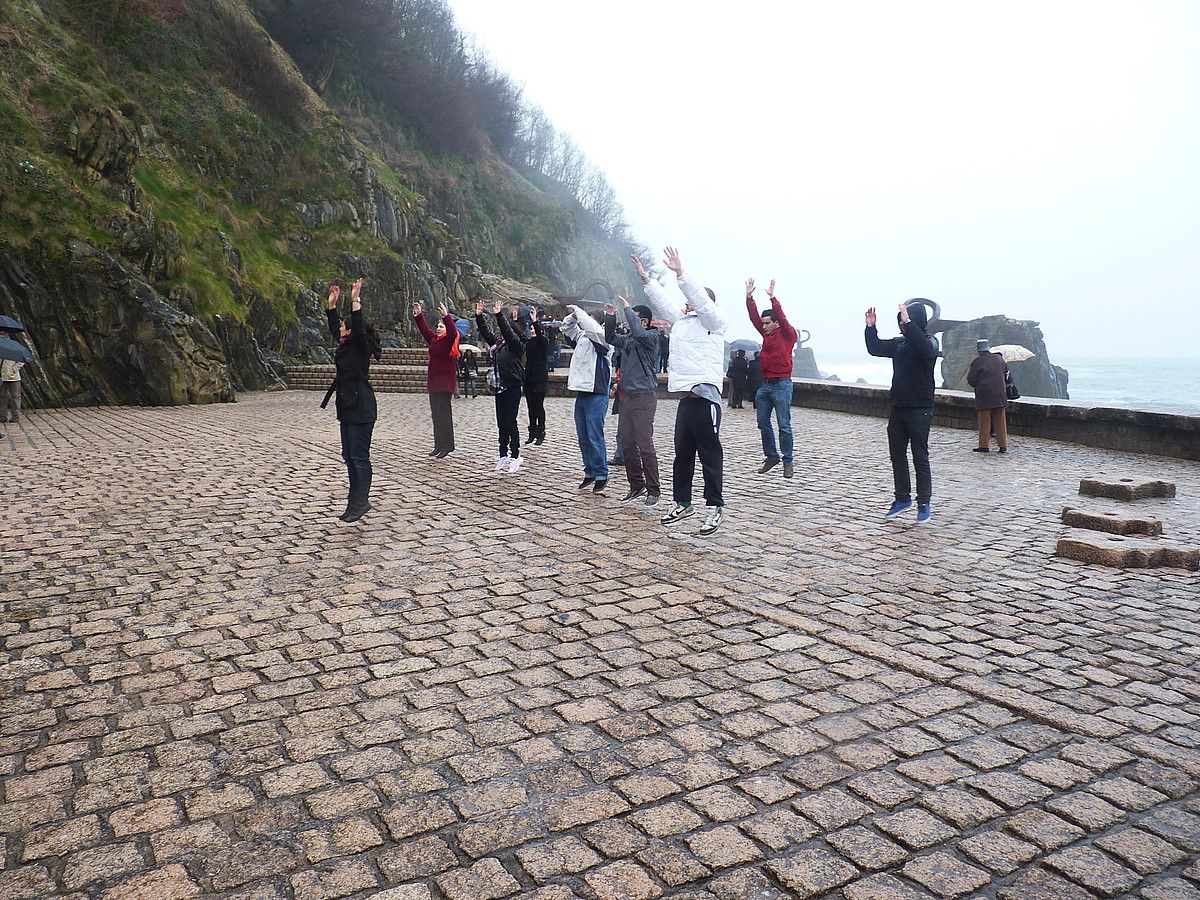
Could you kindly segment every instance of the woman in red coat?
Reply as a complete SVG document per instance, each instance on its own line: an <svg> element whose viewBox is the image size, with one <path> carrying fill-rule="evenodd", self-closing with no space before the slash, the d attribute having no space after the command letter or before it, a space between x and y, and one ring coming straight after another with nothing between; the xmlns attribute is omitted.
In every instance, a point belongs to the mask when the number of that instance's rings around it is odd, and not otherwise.
<svg viewBox="0 0 1200 900"><path fill-rule="evenodd" d="M416 326L428 344L428 358L427 381L434 434L434 448L429 455L442 459L455 450L451 399L456 389L459 333L445 304L438 306L441 317L434 332L427 326L420 303L413 303L412 310Z"/></svg>

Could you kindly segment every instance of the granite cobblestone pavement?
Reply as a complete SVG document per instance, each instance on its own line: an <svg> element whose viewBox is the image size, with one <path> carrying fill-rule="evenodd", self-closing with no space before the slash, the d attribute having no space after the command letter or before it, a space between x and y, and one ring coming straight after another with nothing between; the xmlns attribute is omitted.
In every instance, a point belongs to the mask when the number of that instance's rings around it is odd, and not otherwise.
<svg viewBox="0 0 1200 900"><path fill-rule="evenodd" d="M1179 540L1200 541L1200 470L1192 463L1023 439L1008 456L971 454L971 433L934 429L935 521L928 527L879 519L891 497L882 420L797 409L796 479L755 475L760 456L752 411L725 411L728 519L716 536L699 538L697 517L668 532L644 511L620 507L621 477L607 499L574 493L579 474L568 400L548 400L549 439L513 478L493 475L495 431L491 400L455 401L459 452L431 461L427 402L421 395L382 395L374 447L377 508L354 528L336 523L345 491L333 420L309 393L248 394L233 406L32 411L0 441L7 490L0 530L0 898L382 898L388 900L740 898L1200 898L1200 582L1194 572L1107 570L1053 557L1060 514L1084 475L1105 471L1175 480L1179 498L1144 503ZM659 406L659 447L669 448L673 402Z"/></svg>

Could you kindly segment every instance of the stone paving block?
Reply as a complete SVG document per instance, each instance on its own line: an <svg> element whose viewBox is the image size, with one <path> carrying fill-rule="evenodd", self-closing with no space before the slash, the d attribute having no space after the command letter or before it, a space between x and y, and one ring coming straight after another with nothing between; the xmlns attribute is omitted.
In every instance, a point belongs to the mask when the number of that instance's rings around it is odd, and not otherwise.
<svg viewBox="0 0 1200 900"><path fill-rule="evenodd" d="M761 858L762 854L754 843L733 826L726 825L689 835L684 839L692 853L703 863L713 868L725 868L735 866Z"/></svg>
<svg viewBox="0 0 1200 900"><path fill-rule="evenodd" d="M461 869L438 876L435 880L438 886L449 900L498 900L516 893L520 889L520 885L498 860L491 858L481 860L467 869Z"/></svg>
<svg viewBox="0 0 1200 900"><path fill-rule="evenodd" d="M875 820L876 826L910 849L919 850L947 841L957 835L956 830L923 810L909 809L888 816L884 816Z"/></svg>
<svg viewBox="0 0 1200 900"><path fill-rule="evenodd" d="M1002 808L980 796L960 789L947 787L923 793L917 799L918 803L939 817L960 827L969 829L982 824L1004 814Z"/></svg>
<svg viewBox="0 0 1200 900"><path fill-rule="evenodd" d="M758 868L743 868L713 878L707 883L710 891L720 900L745 900L752 897L756 900L786 900L791 895L779 890Z"/></svg>
<svg viewBox="0 0 1200 900"><path fill-rule="evenodd" d="M1080 479L1079 493L1083 495L1117 500L1130 501L1152 498L1173 498L1176 494L1176 487L1173 482L1130 475L1097 474Z"/></svg>
<svg viewBox="0 0 1200 900"><path fill-rule="evenodd" d="M100 900L188 900L202 894L202 888L188 876L187 870L181 865L173 864L125 880L105 890Z"/></svg>
<svg viewBox="0 0 1200 900"><path fill-rule="evenodd" d="M1105 534L1075 530L1070 530L1059 539L1056 550L1058 556L1093 564L1122 568L1157 568L1161 567L1194 570L1200 569L1200 547L1149 538Z"/></svg>
<svg viewBox="0 0 1200 900"><path fill-rule="evenodd" d="M1086 509L1067 506L1062 510L1062 522L1069 527L1110 533L1118 535L1135 535L1158 536L1163 534L1162 520L1146 515L1136 515L1132 510Z"/></svg>
<svg viewBox="0 0 1200 900"><path fill-rule="evenodd" d="M667 844L655 843L638 853L637 859L645 865L661 880L672 888L698 881L712 875L712 870L681 849Z"/></svg>
<svg viewBox="0 0 1200 900"><path fill-rule="evenodd" d="M861 826L854 826L825 836L826 841L842 855L863 870L872 871L890 868L897 865L909 857L909 853L893 842Z"/></svg>
<svg viewBox="0 0 1200 900"><path fill-rule="evenodd" d="M932 895L909 886L890 875L873 875L845 886L842 892L846 900L928 900Z"/></svg>
<svg viewBox="0 0 1200 900"><path fill-rule="evenodd" d="M1180 878L1168 878L1156 884L1148 886L1142 889L1139 896L1147 900L1200 900L1200 889Z"/></svg>
<svg viewBox="0 0 1200 900"><path fill-rule="evenodd" d="M663 895L663 891L642 867L631 861L618 861L604 866L584 875L584 879L599 900L652 900Z"/></svg>
<svg viewBox="0 0 1200 900"><path fill-rule="evenodd" d="M802 850L792 855L766 863L766 867L795 897L806 898L820 895L849 882L859 874L856 868L838 857L821 850Z"/></svg>
<svg viewBox="0 0 1200 900"><path fill-rule="evenodd" d="M295 900L333 900L366 890L371 890L377 887L377 879L366 862L359 859L338 861L321 868L300 872L291 876L291 883Z"/></svg>
<svg viewBox="0 0 1200 900"><path fill-rule="evenodd" d="M452 850L443 840L437 837L426 837L387 849L377 859L378 866L386 877L397 882L429 877L455 867L457 860Z"/></svg>
<svg viewBox="0 0 1200 900"><path fill-rule="evenodd" d="M1074 847L1054 853L1046 857L1045 864L1068 878L1105 897L1117 896L1131 889L1139 880L1138 876L1106 855L1090 847Z"/></svg>
<svg viewBox="0 0 1200 900"><path fill-rule="evenodd" d="M576 837L568 837L548 843L518 849L516 855L523 869L536 881L543 882L558 876L577 873L600 864L602 860L594 851Z"/></svg>
<svg viewBox="0 0 1200 900"><path fill-rule="evenodd" d="M1138 822L1139 826L1150 831L1193 854L1200 854L1200 816L1180 809L1165 808L1153 812Z"/></svg>
<svg viewBox="0 0 1200 900"><path fill-rule="evenodd" d="M1023 872L1010 884L999 888L996 895L999 900L1095 900L1096 895L1055 874L1040 868L1035 868Z"/></svg>
<svg viewBox="0 0 1200 900"><path fill-rule="evenodd" d="M1015 838L1000 831L985 831L959 841L958 849L975 861L1001 875L1008 875L1039 855L1038 847Z"/></svg>
<svg viewBox="0 0 1200 900"><path fill-rule="evenodd" d="M1096 845L1119 859L1142 875L1154 874L1188 858L1187 852L1151 834L1136 828L1130 828L1103 835L1095 840Z"/></svg>
<svg viewBox="0 0 1200 900"><path fill-rule="evenodd" d="M837 789L830 789L796 799L793 803L796 809L825 829L839 828L857 821L870 814L871 809L844 791Z"/></svg>
<svg viewBox="0 0 1200 900"><path fill-rule="evenodd" d="M990 873L964 862L947 852L935 852L915 859L906 864L902 870L906 876L923 885L937 896L951 898L960 897L991 882Z"/></svg>
<svg viewBox="0 0 1200 900"><path fill-rule="evenodd" d="M1043 810L1034 809L1023 812L1007 820L1003 825L1015 834L1035 844L1045 850L1053 850L1073 842L1083 837L1085 833L1082 829L1061 818Z"/></svg>

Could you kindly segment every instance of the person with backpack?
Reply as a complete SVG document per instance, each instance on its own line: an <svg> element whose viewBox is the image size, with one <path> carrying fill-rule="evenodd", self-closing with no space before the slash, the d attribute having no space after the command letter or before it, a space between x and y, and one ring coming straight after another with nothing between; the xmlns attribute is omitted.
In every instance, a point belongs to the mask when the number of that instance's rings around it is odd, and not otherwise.
<svg viewBox="0 0 1200 900"><path fill-rule="evenodd" d="M717 306L714 291L704 287L685 270L677 249L668 246L665 250L665 265L676 273L678 286L686 298L683 307L669 298L662 286L652 280L637 257L631 257L654 311L672 326L672 343L668 377L668 391L686 393L678 404L674 434L673 493L674 507L659 519L663 525L673 524L693 514L692 490L697 457L702 467L705 501L708 512L699 534L713 534L723 522L723 450L720 440L722 409L721 387L725 373L724 356L727 321Z"/></svg>
<svg viewBox="0 0 1200 900"><path fill-rule="evenodd" d="M428 346L427 384L434 435L434 447L429 455L441 459L455 450L453 419L451 399L457 388L457 367L460 331L455 327L454 318L443 303L439 308L441 318L434 332L427 324L420 303L413 302L412 309L415 324Z"/></svg>
<svg viewBox="0 0 1200 900"><path fill-rule="evenodd" d="M517 420L525 374L525 342L515 329L511 318L502 313L502 301L496 299L492 313L500 335L492 330L484 314L484 303L481 299L476 305L476 324L481 339L491 347L493 366L488 375L489 386L494 393L497 424L499 436L499 450L495 470L499 473L516 474L521 467L519 426Z"/></svg>
<svg viewBox="0 0 1200 900"><path fill-rule="evenodd" d="M568 377L568 389L575 392L574 421L585 475L577 488L581 491L591 486L594 494L603 494L608 481L609 473L604 427L610 383L610 345L605 341L603 326L577 306L572 305L568 316L564 318L562 332L564 339L573 348Z"/></svg>
<svg viewBox="0 0 1200 900"><path fill-rule="evenodd" d="M346 509L339 518L348 524L357 521L371 509L369 499L373 472L370 457L370 446L377 415L377 405L374 392L369 381L370 358L381 359L380 335L366 320L362 311L361 294L363 280L360 276L351 286L351 313L346 319L340 319L337 308L342 288L336 283L330 286L327 308L328 328L337 345L334 353L335 377L321 405L325 409L331 396L336 394L335 407L340 427L342 455L347 467L349 486Z"/></svg>
<svg viewBox="0 0 1200 900"><path fill-rule="evenodd" d="M526 343L526 360L524 382L524 388L528 417L528 436L524 444L534 443L541 446L545 438L545 400L548 390L548 381L550 344L548 335L551 329L543 325L538 308L534 307L530 311L532 332Z"/></svg>
<svg viewBox="0 0 1200 900"><path fill-rule="evenodd" d="M892 358L891 410L887 430L890 457L894 476L895 500L884 516L888 519L895 518L913 507L907 449L911 444L917 487L916 500L918 525L930 522L932 485L928 445L934 406L934 370L939 350L937 340L926 333L927 317L923 299L915 298L899 305L897 318L902 337L885 340L878 338L876 309L872 307L865 314L865 343L870 356Z"/></svg>

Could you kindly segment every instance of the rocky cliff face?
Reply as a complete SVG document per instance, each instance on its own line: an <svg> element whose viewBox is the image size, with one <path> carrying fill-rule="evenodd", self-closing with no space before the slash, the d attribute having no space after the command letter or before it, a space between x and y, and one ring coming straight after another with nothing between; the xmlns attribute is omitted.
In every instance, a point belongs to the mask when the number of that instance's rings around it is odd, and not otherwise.
<svg viewBox="0 0 1200 900"><path fill-rule="evenodd" d="M967 372L976 354L976 340L987 339L993 347L1009 344L1023 346L1035 354L1029 361L1009 364L1015 382L1023 396L1068 399L1068 371L1052 364L1038 323L1027 320L1017 320L998 315L980 318L963 323L940 335L944 356L941 369L944 389L972 391L966 380Z"/></svg>
<svg viewBox="0 0 1200 900"><path fill-rule="evenodd" d="M366 313L390 345L417 343L408 307L416 299L429 310L444 302L459 315L473 316L475 299L521 293L471 260L464 247L474 248L500 272L566 295L598 276L623 284L622 254L599 239L554 197L530 184L492 157L465 178L463 160L446 174L411 145L388 145L387 128L356 116L353 129L311 91L239 0L187 0L160 22L151 3L127 28L119 55L99 46L80 7L58 0L17 0L0 6L0 252L0 311L23 320L34 358L25 375L31 405L98 403L172 404L234 400L235 391L279 387L283 363L328 361L324 296L330 282L363 276ZM273 117L251 80L231 86L221 75L228 46L269 46L262 77L300 101L287 117ZM235 41L213 38L214 27L244 33Z"/></svg>

